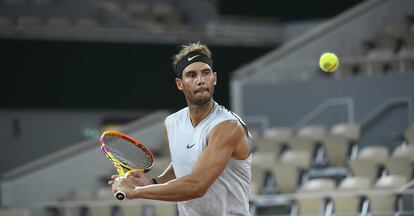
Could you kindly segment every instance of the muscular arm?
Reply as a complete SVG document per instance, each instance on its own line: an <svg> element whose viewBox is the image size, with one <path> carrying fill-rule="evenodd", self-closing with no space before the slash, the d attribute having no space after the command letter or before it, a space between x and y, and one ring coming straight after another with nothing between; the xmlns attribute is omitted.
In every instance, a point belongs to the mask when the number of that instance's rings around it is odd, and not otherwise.
<svg viewBox="0 0 414 216"><path fill-rule="evenodd" d="M154 199L168 201L182 201L197 198L203 196L208 190L213 183L223 171L232 157L238 159L244 159L248 157L249 153L248 141L243 126L237 121L225 121L216 126L210 133L208 137L208 145L198 159L191 173L188 175L181 178L171 180L162 184L150 185L141 187L137 187L132 190L127 190L127 197L131 199L136 198Z"/></svg>

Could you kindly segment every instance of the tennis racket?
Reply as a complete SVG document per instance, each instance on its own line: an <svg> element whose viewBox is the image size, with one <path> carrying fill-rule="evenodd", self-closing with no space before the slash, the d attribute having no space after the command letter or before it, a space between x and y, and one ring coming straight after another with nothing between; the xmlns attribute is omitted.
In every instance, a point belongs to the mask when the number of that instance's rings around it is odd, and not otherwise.
<svg viewBox="0 0 414 216"><path fill-rule="evenodd" d="M125 177L128 171L135 169L140 171L144 173L148 172L152 167L154 163L154 157L151 151L147 148L139 141L123 133L116 131L105 131L100 138L100 146L106 157L112 162L116 169L118 173L121 177ZM125 192L119 191L114 194L117 199L122 200L126 198Z"/></svg>

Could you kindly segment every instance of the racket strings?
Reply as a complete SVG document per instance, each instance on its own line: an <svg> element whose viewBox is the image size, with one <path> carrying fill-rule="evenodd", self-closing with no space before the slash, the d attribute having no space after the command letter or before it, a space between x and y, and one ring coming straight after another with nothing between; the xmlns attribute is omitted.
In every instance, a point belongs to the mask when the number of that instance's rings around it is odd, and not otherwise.
<svg viewBox="0 0 414 216"><path fill-rule="evenodd" d="M121 163L120 165L124 164L130 167L141 169L146 169L152 166L153 159L148 153L146 149L142 149L137 146L133 143L126 139L115 136L106 136L104 140L105 145L111 153L113 157Z"/></svg>
<svg viewBox="0 0 414 216"><path fill-rule="evenodd" d="M115 168L119 169L117 168L120 167L128 170L130 170L126 167L114 157L112 155L106 154L104 155L114 164Z"/></svg>

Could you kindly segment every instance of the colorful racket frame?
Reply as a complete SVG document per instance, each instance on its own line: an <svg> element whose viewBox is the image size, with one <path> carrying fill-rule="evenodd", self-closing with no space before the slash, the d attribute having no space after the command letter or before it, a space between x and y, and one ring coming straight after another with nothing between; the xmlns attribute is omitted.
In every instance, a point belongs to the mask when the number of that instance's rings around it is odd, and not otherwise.
<svg viewBox="0 0 414 216"><path fill-rule="evenodd" d="M154 158L153 153L140 142L134 138L123 133L118 131L106 131L101 135L100 140L100 146L106 157L113 163L119 174L119 175L124 176L126 174L124 170L128 171L133 169L145 173L152 169L154 162ZM116 136L125 139L129 141L143 151L144 153L148 158L151 162L151 166L145 169L134 167L129 166L123 163L114 157L110 151L107 147L104 142L104 137L106 137L107 136Z"/></svg>
<svg viewBox="0 0 414 216"><path fill-rule="evenodd" d="M142 144L142 143L135 139L121 132L115 131L106 131L101 135L100 140L100 147L101 149L104 153L107 158L112 162L116 169L119 175L123 177L127 174L125 170L129 171L133 169L145 173L149 171L153 167L154 161L154 157L151 151ZM103 139L107 136L116 136L127 140L138 147L137 151L141 150L151 162L151 163L150 167L144 169L135 167L132 167L125 164L120 161L115 157L112 154L105 144ZM117 191L114 195L119 200L124 200L126 197L125 193L121 191Z"/></svg>

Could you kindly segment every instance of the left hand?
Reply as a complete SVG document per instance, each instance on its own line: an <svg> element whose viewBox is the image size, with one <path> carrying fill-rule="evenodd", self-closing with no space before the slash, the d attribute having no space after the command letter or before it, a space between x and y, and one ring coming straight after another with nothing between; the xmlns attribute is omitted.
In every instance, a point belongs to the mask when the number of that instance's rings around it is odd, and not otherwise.
<svg viewBox="0 0 414 216"><path fill-rule="evenodd" d="M119 191L124 192L126 196L127 199L132 199L132 192L135 188L135 186L130 183L126 177L117 176L117 177L113 179L112 188L112 192L115 193Z"/></svg>

